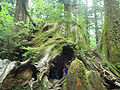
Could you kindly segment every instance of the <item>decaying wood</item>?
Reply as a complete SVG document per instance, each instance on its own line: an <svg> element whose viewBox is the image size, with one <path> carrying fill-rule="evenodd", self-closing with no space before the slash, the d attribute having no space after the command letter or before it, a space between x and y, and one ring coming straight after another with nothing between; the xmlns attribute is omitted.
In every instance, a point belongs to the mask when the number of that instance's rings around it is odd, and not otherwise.
<svg viewBox="0 0 120 90"><path fill-rule="evenodd" d="M115 85L119 87L120 87L120 83L118 82L114 82Z"/></svg>
<svg viewBox="0 0 120 90"><path fill-rule="evenodd" d="M92 58L85 56L88 57L83 59L87 62L84 63L88 63L85 65L93 66L100 74L103 80L103 82L106 86L110 87L109 82L113 83L111 84L113 85L119 88L120 88L120 82L118 82L119 78L114 75L111 71L102 66L102 63L100 61L102 58L100 56L94 55ZM58 53L55 55L51 57L50 56L49 52L52 50L50 48L47 52L46 50L46 53L43 59L41 59L38 63L34 65L40 73L39 76L39 80L41 81L44 75L49 72L51 66L51 62L54 60L55 60L56 57L60 55L60 53ZM19 67L20 67L30 62L32 60L30 59L27 60L23 62L13 61L14 62L9 62L5 69L3 73L0 77L0 83L2 83L2 82L11 70L16 69ZM65 82L63 82L66 77L65 75L62 79L58 80L58 82L54 83L53 84L51 88L49 89L52 90L57 90L61 88L61 85ZM29 82L30 89L33 90L33 83L38 81L36 80L35 82L32 78ZM91 60L97 60L95 59L99 59L97 63L95 63ZM107 83L106 81L107 79ZM8 68L10 69L7 69Z"/></svg>
<svg viewBox="0 0 120 90"><path fill-rule="evenodd" d="M12 61L14 62L7 61L7 62L4 68L3 69L2 75L0 77L0 85L6 77L17 65L17 61Z"/></svg>
<svg viewBox="0 0 120 90"><path fill-rule="evenodd" d="M89 62L90 60L89 64L87 61L87 65L91 65L89 66L93 65L97 70L100 74L103 80L103 83L109 87L109 83L105 82L107 80L109 82L110 82L115 86L120 88L120 84L117 80L119 79L113 74L112 73L112 72L107 69L103 67L101 62L100 61L97 65L93 62L91 60L93 59L96 59L96 57L99 58L96 56L91 57L93 58L89 58L90 59ZM39 80L41 81L44 75L49 72L51 63L59 54L59 53L50 58L50 57L49 53L51 49L49 49L46 53L43 59L38 62L35 66L38 70L40 72L39 76ZM2 82L11 70L16 69L19 67L20 67L30 62L31 60L29 59L23 62L19 62L15 61L11 62L8 62L8 64L5 69L3 73L0 77L0 83L2 83ZM57 90L57 88L60 89L60 87L63 83L63 82L66 77L65 75L64 77L54 84L52 86L50 89L51 90ZM34 81L32 78L29 82L30 89L33 90L32 85L33 87L33 83L37 81Z"/></svg>
<svg viewBox="0 0 120 90"><path fill-rule="evenodd" d="M27 60L23 62L15 61L10 62L8 59L7 62L4 68L3 67L3 71L0 77L0 84L1 84L8 74L13 70L17 69L17 68L22 66L30 62L30 59Z"/></svg>
<svg viewBox="0 0 120 90"><path fill-rule="evenodd" d="M102 57L98 55L100 54L95 53L97 52L91 51L92 52L91 55L93 52L93 56L91 58L87 55L83 58L82 59L84 60L82 60L86 67L90 67L88 68L93 69L94 68L95 69L100 73L101 77L103 80L102 80L105 86L110 87L111 87L110 83L112 83L113 86L119 88L120 88L120 82L117 81L120 81L120 77L119 77L115 75L114 76L114 72L113 74L109 69L107 69L104 67L103 66L101 60L102 62Z"/></svg>
<svg viewBox="0 0 120 90"><path fill-rule="evenodd" d="M19 62L20 64L21 65L19 66L24 65L30 62L30 59L27 60L23 62Z"/></svg>
<svg viewBox="0 0 120 90"><path fill-rule="evenodd" d="M29 82L29 84L30 90L33 90L33 85L36 81L35 82L33 77Z"/></svg>
<svg viewBox="0 0 120 90"><path fill-rule="evenodd" d="M61 90L61 86L64 82L63 81L65 80L66 76L63 77L63 78L59 80L55 83L54 82L51 88L48 89L51 90Z"/></svg>
<svg viewBox="0 0 120 90"><path fill-rule="evenodd" d="M111 82L113 85L120 88L120 82L117 82L117 80L120 80L120 78L116 77L111 71L106 69L103 67L101 62L99 62L99 65L94 64L96 63L91 62L96 69L97 69L101 76L105 81L102 83L105 83L106 84L105 80L106 81L107 79L107 82ZM110 88L109 83L107 83L107 87L108 85ZM99 67L98 68L98 66L99 66Z"/></svg>
<svg viewBox="0 0 120 90"><path fill-rule="evenodd" d="M49 64L51 61L52 60L59 54L54 55L52 58L49 58L49 52L47 52L45 56L42 60L40 60L36 66L36 67L40 73L39 76L39 78L40 82L42 78L45 73L49 72L50 66L50 64Z"/></svg>

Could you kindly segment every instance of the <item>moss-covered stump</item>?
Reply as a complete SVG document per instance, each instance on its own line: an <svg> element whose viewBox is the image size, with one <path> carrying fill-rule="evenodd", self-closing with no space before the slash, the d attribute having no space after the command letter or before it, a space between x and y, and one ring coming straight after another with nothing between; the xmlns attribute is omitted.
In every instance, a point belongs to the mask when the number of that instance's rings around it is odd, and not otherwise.
<svg viewBox="0 0 120 90"><path fill-rule="evenodd" d="M90 71L92 72L89 72L88 76L89 86L89 90L107 90L105 86L103 85L102 80L99 73L95 71Z"/></svg>
<svg viewBox="0 0 120 90"><path fill-rule="evenodd" d="M83 63L81 63L83 62L77 59L75 59L71 64L69 69L66 81L67 82L66 85L66 90L86 90L89 88L87 87L88 85L85 72L85 67ZM62 86L64 86L63 89L65 90L65 85Z"/></svg>

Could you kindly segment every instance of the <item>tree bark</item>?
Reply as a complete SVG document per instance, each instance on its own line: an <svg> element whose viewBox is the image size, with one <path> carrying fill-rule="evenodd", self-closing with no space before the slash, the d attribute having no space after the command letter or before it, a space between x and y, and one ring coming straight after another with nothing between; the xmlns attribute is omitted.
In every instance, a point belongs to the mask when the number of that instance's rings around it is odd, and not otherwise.
<svg viewBox="0 0 120 90"><path fill-rule="evenodd" d="M26 25L27 23L27 16L26 12L24 8L25 7L27 6L28 2L28 0L17 0L16 7L15 15L14 16L14 20L15 22L19 21L23 21ZM16 32L19 32L23 27L23 25L22 25L18 27L17 28ZM25 5L26 6L24 6L24 5Z"/></svg>
<svg viewBox="0 0 120 90"><path fill-rule="evenodd" d="M84 4L86 5L85 12L85 16L86 28L86 35L87 39L91 38L90 37L89 30L89 25L88 12L88 0L85 0L86 3ZM88 41L89 45L90 43L89 39Z"/></svg>
<svg viewBox="0 0 120 90"><path fill-rule="evenodd" d="M98 28L97 15L97 8L96 10L97 6L97 0L95 0L93 1L94 13L94 19L95 31L96 41L96 45L99 41L99 33Z"/></svg>
<svg viewBox="0 0 120 90"><path fill-rule="evenodd" d="M104 14L105 12L104 21L104 26L103 30L102 35L101 43L98 49L98 52L104 55L105 55L105 57L110 63L115 64L119 63L120 61L120 15L119 4L117 0L104 0Z"/></svg>
<svg viewBox="0 0 120 90"><path fill-rule="evenodd" d="M66 26L66 27L65 31L68 36L69 32L71 32L70 22L72 14L72 0L65 0L64 3L64 8L68 15L67 16L68 20L65 22Z"/></svg>

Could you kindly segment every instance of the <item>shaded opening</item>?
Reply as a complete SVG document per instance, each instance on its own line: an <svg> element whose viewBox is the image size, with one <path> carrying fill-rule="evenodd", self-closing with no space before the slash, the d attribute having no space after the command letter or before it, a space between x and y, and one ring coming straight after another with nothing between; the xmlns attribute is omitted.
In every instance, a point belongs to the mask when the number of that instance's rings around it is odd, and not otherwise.
<svg viewBox="0 0 120 90"><path fill-rule="evenodd" d="M28 72L26 73L30 75L31 73L32 75L32 79L33 77L36 82L37 78L37 73L38 71L36 67L35 66L28 63L26 64L21 66L16 70L11 73L14 73L14 77L18 76L20 73L23 77L26 76L24 73ZM28 76L28 75L27 75L27 76Z"/></svg>
<svg viewBox="0 0 120 90"><path fill-rule="evenodd" d="M74 60L75 56L74 51L71 47L72 46L64 46L62 51L60 55L55 58L51 63L50 71L49 76L50 79L58 79L58 80L65 76L66 74L67 76L67 72L69 68L71 62Z"/></svg>

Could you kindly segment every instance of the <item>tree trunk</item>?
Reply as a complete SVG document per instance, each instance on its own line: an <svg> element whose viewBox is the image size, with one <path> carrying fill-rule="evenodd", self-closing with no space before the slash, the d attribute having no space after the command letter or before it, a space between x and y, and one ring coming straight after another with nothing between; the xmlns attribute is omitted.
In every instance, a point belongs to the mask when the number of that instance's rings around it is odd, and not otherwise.
<svg viewBox="0 0 120 90"><path fill-rule="evenodd" d="M97 15L97 8L96 10L97 6L97 0L95 0L93 1L94 13L94 20L95 30L96 42L97 44L99 41L99 33L98 28Z"/></svg>
<svg viewBox="0 0 120 90"><path fill-rule="evenodd" d="M67 18L68 20L64 23L66 24L66 28L65 31L68 36L69 32L71 32L70 22L72 14L72 0L65 0L64 3L64 8L67 13Z"/></svg>
<svg viewBox="0 0 120 90"><path fill-rule="evenodd" d="M89 25L88 12L88 0L85 0L86 4L85 2L86 6L85 11L85 16L86 28L86 35L87 39L91 38L90 37L89 30ZM89 45L90 43L89 39L88 41Z"/></svg>
<svg viewBox="0 0 120 90"><path fill-rule="evenodd" d="M104 14L105 12L104 21L104 26L102 36L101 43L98 49L98 53L99 52L104 55L105 55L106 58L110 63L115 64L119 63L120 61L120 18L119 3L116 1L118 0L104 0Z"/></svg>
<svg viewBox="0 0 120 90"><path fill-rule="evenodd" d="M28 0L17 0L16 7L16 9L14 19L15 22L19 21L23 21L26 25L27 23L27 15L25 9L28 3ZM23 23L21 26L17 27L16 33L17 32L19 32L23 27Z"/></svg>
<svg viewBox="0 0 120 90"><path fill-rule="evenodd" d="M68 14L69 19L72 15L72 0L65 0L64 2L64 6L65 10Z"/></svg>
<svg viewBox="0 0 120 90"><path fill-rule="evenodd" d="M100 13L101 13L101 18L100 16L101 22L101 30L103 26L104 21L103 23L104 19L103 21L104 15L103 8L104 10L103 6L102 9ZM100 3L101 7L102 5L102 0Z"/></svg>

